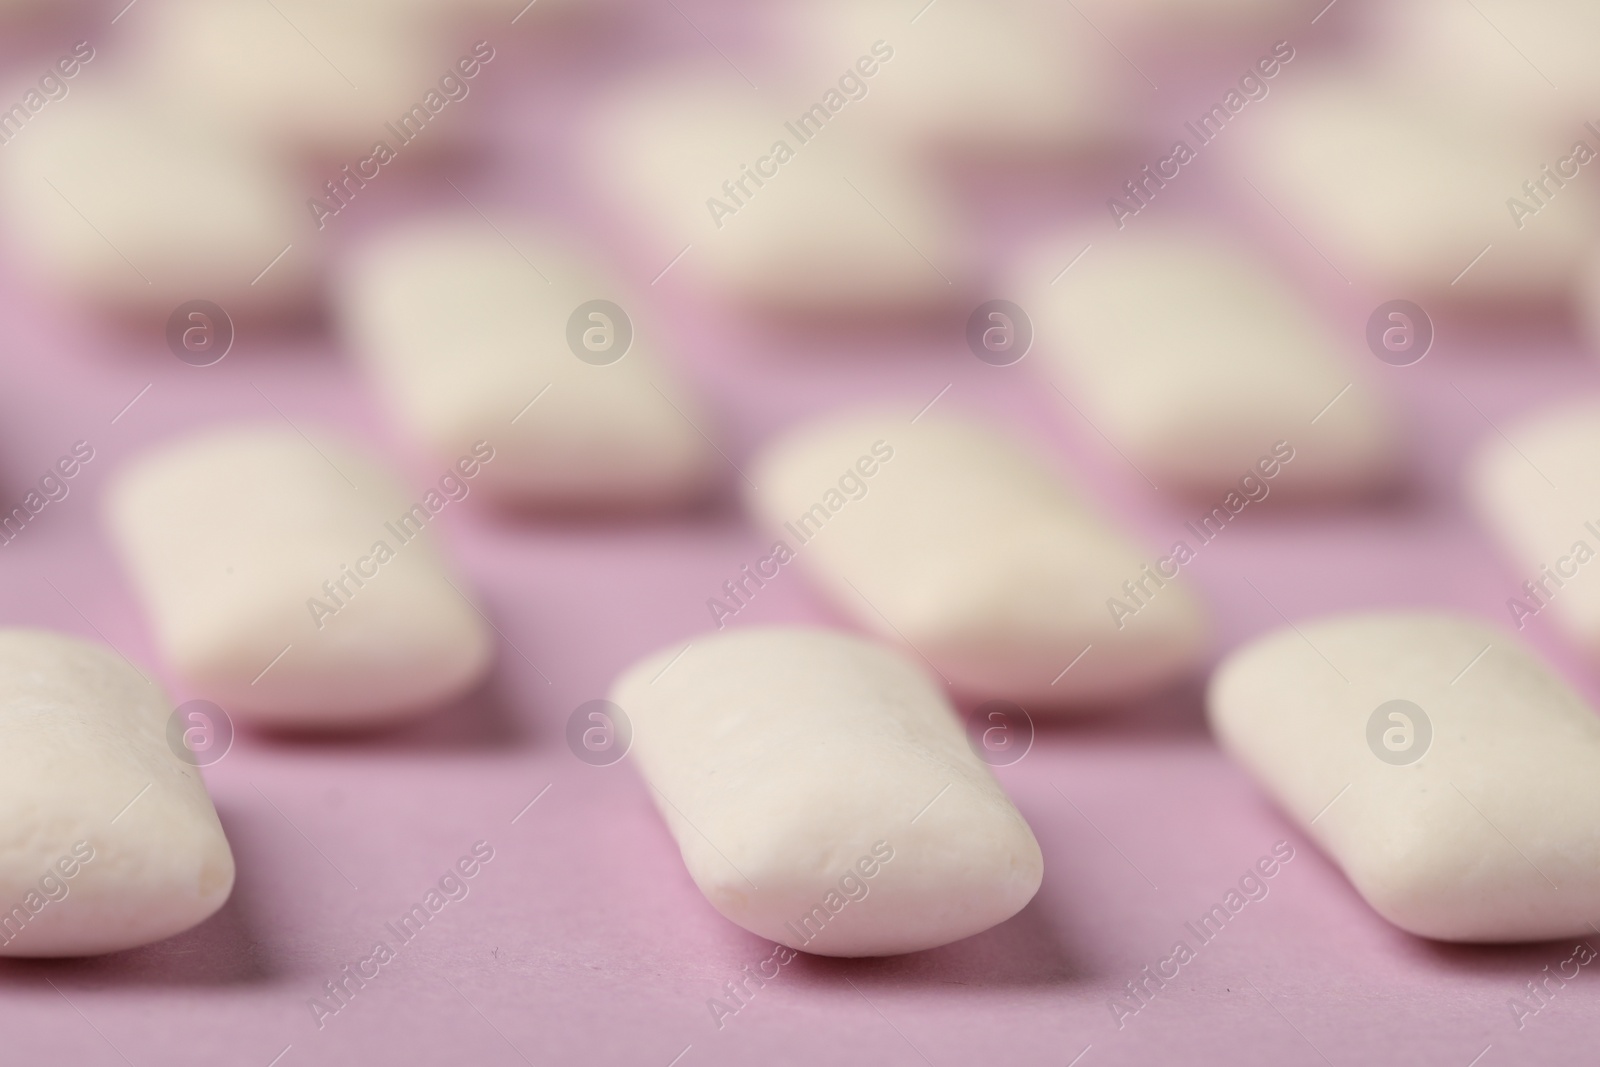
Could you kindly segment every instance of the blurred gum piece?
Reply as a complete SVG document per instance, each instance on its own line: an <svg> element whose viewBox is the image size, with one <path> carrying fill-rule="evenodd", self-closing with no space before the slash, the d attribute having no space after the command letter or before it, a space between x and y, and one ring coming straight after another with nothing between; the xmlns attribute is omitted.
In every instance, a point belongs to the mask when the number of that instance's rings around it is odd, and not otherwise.
<svg viewBox="0 0 1600 1067"><path fill-rule="evenodd" d="M1266 265L1232 242L1200 229L1161 229L1154 219L1133 219L1122 233L1095 244L1064 276L1059 270L1083 249L1084 240L1058 241L1019 272L1015 287L1026 296L1045 370L1129 461L1160 488L1207 496L1228 492L1281 440L1294 452L1273 488L1292 493L1348 495L1389 483L1397 433L1388 406L1369 384L1358 361L1372 359L1364 350L1345 352L1335 333Z"/></svg>
<svg viewBox="0 0 1600 1067"><path fill-rule="evenodd" d="M1447 0L1409 0L1405 3L1371 5L1367 35L1374 44L1373 58L1387 76L1404 83L1407 91L1427 96L1460 115L1544 130L1561 137L1580 134L1584 123L1600 115L1600 66L1594 62L1594 42L1600 39L1600 8L1588 0L1476 0L1470 5Z"/></svg>
<svg viewBox="0 0 1600 1067"><path fill-rule="evenodd" d="M952 212L921 170L895 163L839 126L868 101L851 102L831 82L790 98L790 106L773 106L774 93L759 94L742 81L668 74L633 83L608 101L596 123L589 166L626 215L644 230L662 268L691 278L712 296L776 317L798 320L866 320L942 316L970 283Z"/></svg>
<svg viewBox="0 0 1600 1067"><path fill-rule="evenodd" d="M1341 616L1278 630L1237 650L1218 669L1209 688L1209 719L1224 748L1251 772L1308 836L1317 841L1379 915L1412 934L1440 940L1470 942L1536 941L1589 934L1600 904L1600 722L1590 707L1512 636L1474 620L1432 613L1392 612Z"/></svg>
<svg viewBox="0 0 1600 1067"><path fill-rule="evenodd" d="M1053 156L1100 148L1127 135L1118 119L1125 92L1137 92L1132 70L1081 18L1036 0L943 0L925 7L926 0L823 0L788 6L783 26L786 41L799 53L791 88L809 87L817 97L834 87L852 100L836 120L854 137L888 152L923 151L987 160Z"/></svg>
<svg viewBox="0 0 1600 1067"><path fill-rule="evenodd" d="M464 131L455 121L428 121L415 146L402 148L385 124L400 122L468 50L471 44L427 24L409 4L329 3L318 0L276 0L260 3L236 0L148 0L132 31L139 35L130 77L141 82L168 115L180 115L201 130L234 132L299 152L345 162L352 153L365 152L380 138L407 156L434 153L452 148Z"/></svg>
<svg viewBox="0 0 1600 1067"><path fill-rule="evenodd" d="M974 935L1012 917L1032 899L1043 878L1043 855L1027 823L969 747L956 713L930 677L902 656L860 638L819 629L755 627L695 638L687 653L675 646L637 662L616 681L610 696L632 723L632 754L699 890L723 916L759 936L808 953L849 958L917 952Z"/></svg>
<svg viewBox="0 0 1600 1067"><path fill-rule="evenodd" d="M1489 434L1468 470L1468 492L1483 522L1509 551L1524 582L1506 599L1507 619L1518 630L1547 607L1567 636L1591 657L1600 659L1600 567L1590 566L1600 549L1600 472L1594 460L1600 453L1600 400L1591 399L1578 404L1568 404L1505 424L1505 435Z"/></svg>
<svg viewBox="0 0 1600 1067"><path fill-rule="evenodd" d="M1250 31L1266 32L1265 28L1282 22L1285 15L1298 18L1303 7L1292 0L1077 0L1082 15L1114 40L1125 42L1134 37L1169 40L1192 49L1197 41L1220 37L1228 39Z"/></svg>
<svg viewBox="0 0 1600 1067"><path fill-rule="evenodd" d="M339 306L345 334L380 384L405 427L440 461L449 462L481 438L494 442L497 460L480 474L481 490L503 504L549 509L632 509L684 504L706 495L721 463L697 428L709 422L656 356L655 330L642 305L565 243L527 226L500 223L499 232L474 215L412 223L379 235L360 250L344 273ZM580 314L580 307L607 298L617 307Z"/></svg>
<svg viewBox="0 0 1600 1067"><path fill-rule="evenodd" d="M242 426L203 432L161 447L118 472L110 499L110 518L118 546L144 602L166 661L188 688L218 703L238 718L270 727L337 730L384 724L431 710L470 689L485 674L493 653L487 625L450 577L430 521L452 501L436 489L412 497L388 471L348 448L315 435L309 440L289 426ZM471 458L492 467L493 442L483 442Z"/></svg>
<svg viewBox="0 0 1600 1067"><path fill-rule="evenodd" d="M1146 554L1095 510L1047 464L1007 436L970 420L895 412L837 416L787 433L760 454L751 474L760 490L747 493L747 505L842 609L863 627L910 648L960 692L1048 708L1116 703L1154 692L1196 666L1207 640L1207 616L1179 570L1164 578L1149 570L1156 553ZM1112 607L1132 596L1139 609L1131 616Z"/></svg>
<svg viewBox="0 0 1600 1067"><path fill-rule="evenodd" d="M199 772L170 748L168 725L173 707L159 689L106 646L40 630L0 629L0 957L82 956L121 951L166 938L204 922L227 901L236 876L233 856Z"/></svg>
<svg viewBox="0 0 1600 1067"><path fill-rule="evenodd" d="M0 152L0 198L14 250L22 262L41 271L51 283L112 313L140 319L165 317L179 304L198 298L210 299L238 318L298 312L314 301L318 267L311 225L299 189L273 159L231 136L206 136L163 115L148 99L93 80L105 72L91 66L76 78L69 97L42 110ZM298 247L273 262L291 243Z"/></svg>
<svg viewBox="0 0 1600 1067"><path fill-rule="evenodd" d="M1258 189L1338 271L1357 284L1414 299L1513 308L1558 305L1566 301L1600 224L1600 208L1591 181L1547 178L1545 169L1568 157L1578 139L1600 152L1600 138L1580 125L1557 135L1537 121L1496 121L1458 103L1428 96L1370 71L1318 75L1284 86L1228 150L1229 165Z"/></svg>

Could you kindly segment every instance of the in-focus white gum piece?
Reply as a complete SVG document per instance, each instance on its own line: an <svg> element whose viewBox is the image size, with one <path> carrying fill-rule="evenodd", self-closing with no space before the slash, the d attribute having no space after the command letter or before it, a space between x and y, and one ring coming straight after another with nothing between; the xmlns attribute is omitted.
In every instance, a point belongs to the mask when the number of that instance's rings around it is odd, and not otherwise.
<svg viewBox="0 0 1600 1067"><path fill-rule="evenodd" d="M1146 553L1098 513L1060 475L1021 444L977 422L925 413L913 424L910 412L868 412L836 417L794 430L767 447L750 470L759 491L747 492L747 504L834 601L863 627L906 646L962 692L1020 702L1037 709L1118 702L1154 691L1195 666L1205 646L1206 614L1175 565L1172 578L1149 577L1159 553ZM1144 584L1137 613L1113 611L1111 598L1130 604L1126 583Z"/></svg>
<svg viewBox="0 0 1600 1067"><path fill-rule="evenodd" d="M1468 491L1483 522L1509 550L1524 585L1507 590L1509 619L1518 629L1546 607L1568 636L1589 654L1600 658L1600 566L1591 565L1600 551L1600 472L1594 460L1600 453L1600 401L1590 400L1535 414L1504 426L1505 435L1489 434L1468 468Z"/></svg>
<svg viewBox="0 0 1600 1067"><path fill-rule="evenodd" d="M1285 85L1226 151L1231 169L1251 182L1346 277L1373 290L1406 293L1408 299L1538 305L1564 300L1600 226L1600 207L1591 182L1569 180L1532 216L1512 211L1510 200L1526 197L1523 184L1543 178L1542 169L1566 156L1582 128L1552 138L1546 124L1521 120L1498 123L1451 100L1431 98L1375 71L1341 76L1312 76Z"/></svg>
<svg viewBox="0 0 1600 1067"><path fill-rule="evenodd" d="M1027 823L969 747L959 720L933 680L907 659L864 639L816 628L748 627L696 638L686 653L678 645L642 660L619 677L610 694L633 726L631 752L696 884L719 913L763 938L815 954L848 957L890 955L932 948L981 932L1013 916L1033 898L1043 878L1043 857Z"/></svg>
<svg viewBox="0 0 1600 1067"><path fill-rule="evenodd" d="M1600 910L1600 718L1516 638L1471 619L1432 613L1392 612L1343 616L1273 632L1233 653L1212 678L1208 700L1211 723L1222 744L1346 873L1358 891L1385 918L1413 934L1442 940L1474 942L1534 941L1589 933ZM1414 704L1378 711L1391 701Z"/></svg>
<svg viewBox="0 0 1600 1067"><path fill-rule="evenodd" d="M1228 492L1280 440L1295 451L1273 485L1309 493L1347 494L1378 486L1392 474L1396 433L1386 404L1370 385L1363 364L1374 362L1369 352L1351 350L1267 265L1233 242L1200 229L1163 228L1156 219L1136 219L1112 239L1097 242L1069 272L1059 273L1087 243L1078 238L1059 242L1019 273L1016 287L1035 326L1035 348L1065 395L1081 404L1090 421L1145 475L1161 488L1212 495Z"/></svg>
<svg viewBox="0 0 1600 1067"><path fill-rule="evenodd" d="M235 317L296 310L313 300L318 264L303 196L276 161L229 136L206 134L173 121L148 99L91 83L100 73L91 65L75 78L70 96L38 113L0 153L0 203L16 253L61 288L117 313L165 318L178 304L197 299L211 299Z"/></svg>
<svg viewBox="0 0 1600 1067"><path fill-rule="evenodd" d="M803 122L801 118L833 85L818 86L816 100L777 89L761 95L740 80L669 73L631 84L610 99L595 122L590 165L621 208L652 239L663 270L691 276L713 295L761 312L802 319L912 317L942 314L970 283L950 209L920 169L896 163L852 131L852 108L863 108L871 97Z"/></svg>
<svg viewBox="0 0 1600 1067"><path fill-rule="evenodd" d="M287 425L239 427L203 432L158 449L119 472L110 498L110 518L122 554L144 601L165 659L187 686L241 719L295 729L340 729L385 723L431 709L470 688L483 676L492 656L486 622L450 577L429 525L450 501L437 489L412 495L385 469L343 446L316 436L314 444Z"/></svg>
<svg viewBox="0 0 1600 1067"><path fill-rule="evenodd" d="M478 478L484 491L509 504L557 508L633 508L685 503L705 493L721 463L697 427L710 424L673 375L660 363L645 306L586 264L573 248L525 228L499 223L500 233L474 216L407 225L374 239L350 265L339 303L346 334L376 377L405 425L443 462L451 462L482 438L494 442L497 457ZM580 306L598 299L611 300L627 314L635 336L622 359L599 366L579 358L569 344L569 322ZM620 325L603 319L584 319L584 331L612 329L611 338L595 333L595 344L618 343Z"/></svg>
<svg viewBox="0 0 1600 1067"><path fill-rule="evenodd" d="M167 728L172 706L158 688L112 650L97 644L39 630L0 629L0 956L39 957L91 955L128 949L171 936L203 922L223 905L233 888L235 869L230 847L198 771L170 749Z"/></svg>
<svg viewBox="0 0 1600 1067"><path fill-rule="evenodd" d="M1060 153L1097 147L1117 138L1126 96L1149 89L1085 21L1057 6L1035 0L944 0L925 8L925 0L824 0L784 9L783 39L800 52L792 85L809 90L820 101L831 88L856 98L843 109L857 134L877 146L898 151L927 149L988 159Z"/></svg>

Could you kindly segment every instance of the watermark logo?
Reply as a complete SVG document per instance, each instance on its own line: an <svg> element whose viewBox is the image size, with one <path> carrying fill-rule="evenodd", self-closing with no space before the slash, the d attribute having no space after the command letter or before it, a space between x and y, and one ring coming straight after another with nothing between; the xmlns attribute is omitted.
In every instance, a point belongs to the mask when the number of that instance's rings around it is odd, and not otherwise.
<svg viewBox="0 0 1600 1067"><path fill-rule="evenodd" d="M794 938L789 947L803 946L821 936L829 922L853 902L864 900L870 893L870 881L896 856L893 848L886 840L880 840L871 845L870 854L863 854L853 866L847 866L842 872L835 886L827 890L820 901L796 920L784 923L785 928ZM713 1009L714 1018L718 1013Z"/></svg>
<svg viewBox="0 0 1600 1067"><path fill-rule="evenodd" d="M448 906L465 900L470 894L470 883L495 856L494 847L485 840L479 840L449 868L398 919L384 924L385 940L374 941L371 953L343 966L316 996L307 998L307 1004L318 1030L324 1029L329 1018L350 1007L357 994L382 973L385 966L397 958L399 951L418 938L426 927Z"/></svg>
<svg viewBox="0 0 1600 1067"><path fill-rule="evenodd" d="M235 336L233 323L225 310L214 302L197 298L180 305L168 317L165 333L168 346L175 357L192 366L203 367L212 365L223 359L231 349Z"/></svg>
<svg viewBox="0 0 1600 1067"><path fill-rule="evenodd" d="M1554 599L1553 595L1579 574L1581 567L1596 557L1596 550L1585 540L1579 539L1574 541L1568 554L1556 558L1553 564L1541 564L1537 577L1524 581L1522 588L1525 598L1512 597L1507 599L1507 607L1518 630L1525 628L1527 619L1537 615ZM1584 529L1600 542L1600 528L1593 519L1584 524Z"/></svg>
<svg viewBox="0 0 1600 1067"><path fill-rule="evenodd" d="M65 99L70 93L70 80L78 75L84 66L95 58L96 53L89 41L79 41L70 54L61 56L38 80L35 86L28 86L17 101L9 105L0 102L0 148L8 145L48 104Z"/></svg>
<svg viewBox="0 0 1600 1067"><path fill-rule="evenodd" d="M1225 128L1251 103L1263 100L1270 94L1270 83L1297 54L1288 40L1276 42L1270 53L1259 58L1223 97L1195 120L1184 122L1184 136L1176 139L1169 154L1143 167L1137 175L1123 183L1122 192L1107 199L1107 208L1119 231L1127 226L1127 219L1140 213L1152 203L1157 194L1180 175L1185 167L1198 157L1199 151L1218 138Z"/></svg>
<svg viewBox="0 0 1600 1067"><path fill-rule="evenodd" d="M1273 844L1270 854L1261 856L1225 893L1219 902L1215 903L1195 921L1186 921L1183 926L1183 936L1175 940L1168 955L1145 967L1116 994L1106 1002L1117 1029L1122 1030L1129 1019L1153 1003L1165 986L1179 978L1183 967L1195 960L1203 949L1216 939L1247 906L1263 901L1270 893L1269 881L1283 870L1296 856L1294 846L1285 840Z"/></svg>
<svg viewBox="0 0 1600 1067"><path fill-rule="evenodd" d="M440 477L435 488L431 488L403 514L383 524L385 532L394 538L393 546L387 537L375 539L367 554L341 566L337 574L323 583L320 597L307 597L306 605L310 619L319 632L325 627L327 618L337 616L353 600L354 594L382 573L386 564L396 558L398 549L421 537L432 519L450 504L465 500L470 494L470 482L495 456L495 449L489 442L480 440Z"/></svg>
<svg viewBox="0 0 1600 1067"><path fill-rule="evenodd" d="M780 568L795 558L799 549L815 538L830 519L835 516L850 502L864 498L870 490L868 482L894 455L894 448L881 439L872 444L869 454L862 454L852 466L844 470L833 487L828 488L811 508L791 522L784 523L784 528L794 539L794 547L782 539L774 543L769 554L756 562L753 570L747 563L737 575L723 584L726 601L716 597L708 598L706 604L713 621L719 630L725 628L727 619L735 616L753 601L754 593L779 574Z"/></svg>
<svg viewBox="0 0 1600 1067"><path fill-rule="evenodd" d="M1031 749L1035 734L1034 725L1030 715L1020 705L1004 700L991 700L980 705L967 714L965 721L967 737L972 751L989 766L1010 766L1022 760Z"/></svg>
<svg viewBox="0 0 1600 1067"><path fill-rule="evenodd" d="M1434 339L1434 327L1426 311L1414 302L1398 299L1383 304L1374 310L1367 323L1366 336L1368 347L1379 360L1392 366L1407 366L1417 363L1428 354Z"/></svg>
<svg viewBox="0 0 1600 1067"><path fill-rule="evenodd" d="M1556 194L1570 182L1578 178L1582 168L1600 157L1600 153L1585 140L1580 139L1574 143L1570 154L1558 160L1554 166L1547 164L1542 167L1538 176L1522 184L1521 191L1527 200L1514 196L1507 199L1506 205L1512 221L1518 231L1526 227L1528 218L1538 214L1552 202ZM1600 128L1593 122L1587 122L1584 129L1596 138L1596 143L1600 145Z"/></svg>
<svg viewBox="0 0 1600 1067"><path fill-rule="evenodd" d="M1237 488L1228 492L1217 506L1196 521L1185 522L1185 531L1194 535L1196 542L1192 547L1187 539L1175 541L1169 554L1143 567L1139 575L1122 583L1121 595L1108 597L1106 605L1112 621L1120 631L1154 599L1154 593L1179 576L1180 570L1196 558L1199 550L1212 541L1251 504L1259 504L1270 495L1270 483L1296 455L1294 448L1286 441L1279 441L1238 480Z"/></svg>
<svg viewBox="0 0 1600 1067"><path fill-rule="evenodd" d="M86 840L81 840L72 845L70 852L62 855L16 903L0 913L0 945L7 945L23 934L31 920L50 904L65 900L70 892L70 882L96 855L93 845Z"/></svg>
<svg viewBox="0 0 1600 1067"><path fill-rule="evenodd" d="M230 751L234 736L234 728L230 716L215 703L201 699L188 701L178 706L169 717L166 730L166 736L169 747L178 758L192 766L208 766L220 761Z"/></svg>
<svg viewBox="0 0 1600 1067"><path fill-rule="evenodd" d="M1526 1027L1528 1019L1537 1015L1550 1005L1567 983L1578 977L1583 969L1597 958L1596 950L1587 942L1579 942L1574 945L1572 954L1556 966L1554 974L1551 965L1547 964L1538 977L1525 983L1522 997L1508 998L1508 1006L1519 1031Z"/></svg>
<svg viewBox="0 0 1600 1067"><path fill-rule="evenodd" d="M842 73L835 86L827 89L822 98L793 120L784 122L785 136L774 140L766 153L755 159L753 164L740 163L738 174L722 183L720 195L707 198L706 205L711 222L720 231L728 218L736 215L753 200L754 194L779 175L784 165L795 158L799 148L819 135L825 126L850 103L865 99L871 89L868 82L894 55L894 48L881 38L871 46L870 55L863 55Z"/></svg>
<svg viewBox="0 0 1600 1067"><path fill-rule="evenodd" d="M779 944L774 944L772 953L753 968L747 964L741 966L739 976L726 982L722 988L721 998L708 998L707 1005L712 1019L718 1030L725 1029L728 1019L749 1005L755 992L780 975L783 967L797 957L797 951Z"/></svg>
<svg viewBox="0 0 1600 1067"><path fill-rule="evenodd" d="M596 299L584 303L574 310L567 323L566 334L568 346L577 358L592 365L605 366L618 362L627 354L633 339L633 329L630 318L620 306L608 300Z"/></svg>
<svg viewBox="0 0 1600 1067"><path fill-rule="evenodd" d="M425 130L450 104L463 102L470 93L470 83L496 55L494 48L486 41L478 41L470 54L462 57L442 74L435 87L430 87L422 98L396 119L385 123L384 132L395 140L392 147L387 139L375 140L372 155L358 160L354 165L344 163L336 177L323 183L326 199L312 197L307 200L307 207L319 231L326 227L327 219L341 213L371 181L376 180L386 167L397 159L400 150L421 136Z"/></svg>
<svg viewBox="0 0 1600 1067"><path fill-rule="evenodd" d="M1417 762L1425 755L1431 744L1432 734L1431 721L1423 709L1411 701L1396 699L1381 704L1369 717L1366 728L1366 738L1369 749L1383 762L1396 766L1406 766Z"/></svg>
<svg viewBox="0 0 1600 1067"><path fill-rule="evenodd" d="M1032 323L1025 311L1015 303L1003 300L992 300L979 305L969 317L966 327L966 337L969 348L978 359L993 366L1008 366L1016 363L1026 356L1033 342L1034 334Z"/></svg>
<svg viewBox="0 0 1600 1067"><path fill-rule="evenodd" d="M70 481L95 457L95 450L87 441L79 440L73 444L69 452L60 456L55 464L44 472L35 485L26 492L21 501L8 509L0 504L0 547L11 543L48 505L62 501L70 494Z"/></svg>
<svg viewBox="0 0 1600 1067"><path fill-rule="evenodd" d="M616 704L607 700L597 699L580 704L570 715L566 727L566 737L569 748L579 760L592 766L608 766L619 761L627 754L632 740L631 724L625 712Z"/></svg>

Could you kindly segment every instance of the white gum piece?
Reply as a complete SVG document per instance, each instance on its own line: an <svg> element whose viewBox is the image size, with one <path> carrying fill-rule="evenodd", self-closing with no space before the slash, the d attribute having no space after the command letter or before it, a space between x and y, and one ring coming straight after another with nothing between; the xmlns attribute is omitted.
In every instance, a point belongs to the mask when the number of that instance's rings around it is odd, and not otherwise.
<svg viewBox="0 0 1600 1067"><path fill-rule="evenodd" d="M975 421L924 414L913 423L906 412L872 412L836 417L789 432L767 447L750 469L758 491L747 492L748 507L836 604L861 626L921 657L959 691L990 699L1016 700L1030 709L1059 710L1123 701L1157 690L1195 666L1204 650L1208 626L1205 612L1181 573L1151 579L1144 568L1157 560L1093 509L1072 485L1020 443ZM1112 610L1113 597L1129 604L1125 582L1144 583L1143 606L1132 616Z"/></svg>
<svg viewBox="0 0 1600 1067"><path fill-rule="evenodd" d="M382 234L362 249L345 273L339 304L346 337L363 358L405 427L442 462L449 463L480 439L493 440L498 455L479 477L484 492L506 504L550 508L640 508L683 504L703 495L723 466L699 428L712 424L657 356L660 347L643 305L563 242L503 220L497 230L472 216L413 224ZM599 365L580 359L569 343L569 322L582 304L606 298L627 314L633 340L620 360ZM580 317L583 332L600 348L621 344L624 326L604 311L601 319Z"/></svg>
<svg viewBox="0 0 1600 1067"><path fill-rule="evenodd" d="M1583 129L1600 107L1600 70L1593 61L1592 42L1600 37L1600 10L1586 0L1480 0L1469 6L1445 0L1411 0L1407 3L1372 6L1366 35L1376 48L1373 57L1387 75L1403 82L1410 91L1428 95L1479 122L1488 117L1527 128L1531 123L1558 136L1551 148L1566 147L1562 135L1587 141L1592 149L1600 150L1600 137Z"/></svg>
<svg viewBox="0 0 1600 1067"><path fill-rule="evenodd" d="M1123 232L1084 251L1086 240L1064 240L1033 262L1016 283L1036 332L1037 358L1091 424L1158 488L1208 496L1226 493L1280 440L1295 454L1276 479L1273 487L1308 493L1353 494L1389 481L1397 433L1387 404L1373 387L1363 365L1373 361L1366 349L1352 350L1269 266L1228 240L1197 229L1163 229L1155 219L1134 219ZM1081 251L1081 261L1060 272Z"/></svg>
<svg viewBox="0 0 1600 1067"><path fill-rule="evenodd" d="M402 158L438 152L459 138L453 102L426 123L415 145L404 145L385 124L398 123L472 47L427 24L406 5L335 4L290 0L256 4L225 0L157 0L130 27L139 38L132 73L162 98L165 113L183 115L203 128L236 130L297 151L325 155L353 164L382 139ZM475 78L467 83L469 99L479 84Z"/></svg>
<svg viewBox="0 0 1600 1067"><path fill-rule="evenodd" d="M1282 88L1228 150L1229 167L1255 184L1270 204L1261 210L1291 219L1307 241L1351 282L1377 290L1408 293L1413 300L1486 301L1500 305L1545 304L1566 299L1600 225L1600 206L1589 182L1569 181L1533 214L1512 210L1511 201L1525 197L1521 187L1571 150L1570 137L1553 138L1539 122L1481 120L1457 102L1432 99L1370 71L1364 76L1315 76ZM1572 128L1572 139L1585 134L1581 127Z"/></svg>
<svg viewBox="0 0 1600 1067"><path fill-rule="evenodd" d="M115 313L165 318L178 304L197 299L213 300L234 317L295 311L313 302L319 261L302 193L275 160L229 135L208 136L167 118L145 98L90 83L102 73L92 64L75 78L71 95L43 109L0 153L0 201L19 252L56 286Z"/></svg>
<svg viewBox="0 0 1600 1067"><path fill-rule="evenodd" d="M855 96L843 115L857 136L895 152L929 149L986 159L1067 153L1098 147L1119 138L1116 122L1120 98L1143 87L1132 70L1081 18L1050 5L1026 0L941 0L929 6L925 0L825 0L788 9L783 23L786 40L800 53L791 86L812 89L819 100L830 88Z"/></svg>
<svg viewBox="0 0 1600 1067"><path fill-rule="evenodd" d="M1505 435L1490 433L1468 467L1467 490L1482 521L1508 550L1520 578L1531 584L1507 589L1508 620L1519 629L1546 607L1569 639L1592 657L1600 657L1600 567L1588 566L1600 550L1600 475L1593 458L1600 453L1600 402L1589 400L1524 417L1505 425Z"/></svg>
<svg viewBox="0 0 1600 1067"><path fill-rule="evenodd" d="M761 626L698 637L685 653L676 645L636 663L615 682L610 699L628 715L633 730L631 752L698 888L723 916L763 938L821 956L878 956L919 951L971 936L1012 917L1032 899L1043 877L1043 857L1028 825L968 745L959 720L933 680L911 661L864 639L818 629Z"/></svg>
<svg viewBox="0 0 1600 1067"><path fill-rule="evenodd" d="M589 159L601 185L658 250L662 272L681 272L713 297L763 313L796 318L916 317L939 314L969 283L951 208L922 171L893 162L849 133L847 108L813 125L793 126L815 101L796 96L792 107L770 102L780 96L758 94L742 81L671 74L629 86L607 102L595 124Z"/></svg>
<svg viewBox="0 0 1600 1067"><path fill-rule="evenodd" d="M1513 636L1472 619L1432 613L1390 612L1336 617L1278 630L1236 651L1219 667L1209 687L1209 717L1221 744L1345 873L1358 891L1383 918L1418 936L1461 943L1534 941L1590 934L1600 905L1600 721L1582 699Z"/></svg>
<svg viewBox="0 0 1600 1067"><path fill-rule="evenodd" d="M159 689L113 650L97 644L41 630L0 629L0 957L84 956L119 951L167 938L201 923L224 905L236 873L232 853L198 770L171 750L167 726L173 708Z"/></svg>
<svg viewBox="0 0 1600 1067"><path fill-rule="evenodd" d="M430 525L449 502L437 489L411 495L387 470L341 444L270 424L201 432L150 452L119 471L110 498L111 527L168 664L187 686L239 719L274 727L334 730L379 725L427 711L469 690L490 666L492 647L486 622L449 573Z"/></svg>

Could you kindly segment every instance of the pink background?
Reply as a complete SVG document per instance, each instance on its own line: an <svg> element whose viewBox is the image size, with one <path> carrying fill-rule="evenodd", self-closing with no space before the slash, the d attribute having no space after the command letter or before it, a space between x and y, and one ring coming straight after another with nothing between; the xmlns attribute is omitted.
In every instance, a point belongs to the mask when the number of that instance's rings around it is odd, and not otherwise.
<svg viewBox="0 0 1600 1067"><path fill-rule="evenodd" d="M144 949L86 961L0 961L0 1062L147 1065L421 1063L775 1064L1146 1063L1423 1063L1492 1065L1592 1063L1600 978L1586 970L1519 1032L1506 1002L1572 953L1568 943L1485 949L1428 944L1388 926L1213 744L1203 722L1199 681L1119 715L1041 727L1031 753L998 775L1036 832L1047 860L1043 889L1030 906L1001 928L938 950L877 962L797 958L719 1031L706 1001L771 948L720 918L696 891L632 767L583 765L562 740L567 715L636 658L707 629L706 598L765 546L739 513L732 470L718 503L693 514L628 522L517 519L453 505L440 521L460 567L505 638L492 680L469 700L405 729L361 740L306 743L243 733L227 757L204 772L239 864L232 900L201 928ZM1036 376L1036 359L997 369L972 358L955 323L910 336L783 333L728 315L659 271L589 191L572 153L591 90L620 69L671 55L721 62L671 5L658 5L542 45L522 23L493 40L502 53L459 114L494 145L479 161L447 171L389 174L329 231L331 247L418 206L459 207L446 172L493 217L521 205L556 215L624 268L719 420L713 434L736 463L781 428L834 407L892 397L985 412L1036 438L1157 550L1211 504L1155 494ZM1412 432L1403 492L1344 509L1255 504L1187 569L1216 611L1215 655L1290 619L1375 606L1440 606L1507 625L1505 602L1521 581L1462 506L1459 473L1468 450L1519 412L1600 386L1600 370L1563 325L1477 321L1438 307L1435 351L1413 368L1379 366L1363 349L1366 314L1392 295L1347 284L1205 153L1145 216L1199 212L1231 219L1305 286L1366 368L1396 399ZM70 492L0 552L0 624L47 627L109 642L147 669L161 669L147 629L102 527L99 494L123 458L190 429L242 418L332 427L396 458L422 487L443 468L410 449L326 331L242 332L223 363L194 369L170 357L157 328L123 329L87 318L8 254L0 270L0 499L8 508L78 438L97 452ZM1163 87L1128 105L1154 137L1099 171L963 176L958 189L987 264L1050 218L1104 221L1099 204L1180 125L1185 103L1215 96L1280 35L1294 40L1304 66L1338 53L1354 3L1317 23L1230 44L1199 60L1151 50L1137 57ZM480 838L496 850L462 902L452 904L320 1031L306 1003L341 967L366 955L392 922ZM1176 940L1280 839L1297 849L1270 888L1119 1031L1106 1002ZM840 622L790 568L735 623ZM685 0L680 7L759 81L762 52L748 12ZM88 33L114 59L117 31L98 12L82 32L51 26L0 47L14 72ZM1527 632L1591 698L1600 673L1564 648L1541 617Z"/></svg>

